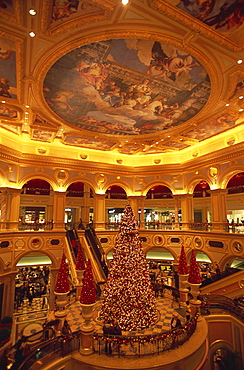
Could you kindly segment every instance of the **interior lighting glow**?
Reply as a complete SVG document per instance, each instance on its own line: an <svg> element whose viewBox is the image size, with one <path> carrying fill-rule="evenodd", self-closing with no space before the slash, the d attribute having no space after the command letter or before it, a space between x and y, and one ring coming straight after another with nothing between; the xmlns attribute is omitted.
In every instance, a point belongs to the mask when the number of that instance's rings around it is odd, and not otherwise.
<svg viewBox="0 0 244 370"><path fill-rule="evenodd" d="M125 5L127 5L129 1L127 0L122 0L122 4Z"/></svg>
<svg viewBox="0 0 244 370"><path fill-rule="evenodd" d="M243 99L243 96L239 96L239 99Z"/></svg>
<svg viewBox="0 0 244 370"><path fill-rule="evenodd" d="M7 102L3 100L3 101L0 102L5 103Z"/></svg>
<svg viewBox="0 0 244 370"><path fill-rule="evenodd" d="M242 108L238 110L240 111L238 112L242 112L244 109Z"/></svg>
<svg viewBox="0 0 244 370"><path fill-rule="evenodd" d="M229 106L231 104L227 103L226 106Z"/></svg>
<svg viewBox="0 0 244 370"><path fill-rule="evenodd" d="M29 12L29 14L33 16L36 15L37 11L36 13L35 9L30 9Z"/></svg>
<svg viewBox="0 0 244 370"><path fill-rule="evenodd" d="M30 32L29 33L30 38L31 37L35 37L36 36L34 32L32 31Z"/></svg>
<svg viewBox="0 0 244 370"><path fill-rule="evenodd" d="M24 106L27 108L29 108L29 105Z"/></svg>
<svg viewBox="0 0 244 370"><path fill-rule="evenodd" d="M237 64L242 64L243 60L241 59L240 58L237 62Z"/></svg>

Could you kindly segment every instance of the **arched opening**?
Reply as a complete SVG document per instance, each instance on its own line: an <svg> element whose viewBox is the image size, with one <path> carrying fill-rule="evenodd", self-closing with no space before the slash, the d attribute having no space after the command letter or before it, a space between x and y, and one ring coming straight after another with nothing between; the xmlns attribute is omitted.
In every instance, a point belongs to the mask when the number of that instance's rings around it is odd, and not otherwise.
<svg viewBox="0 0 244 370"><path fill-rule="evenodd" d="M112 185L107 189L105 194L107 199L127 199L127 196L125 190L120 186L116 185Z"/></svg>
<svg viewBox="0 0 244 370"><path fill-rule="evenodd" d="M173 197L172 192L167 186L163 185L155 185L149 189L146 195L144 210L144 221L146 229L171 229L173 224L175 220L175 209ZM158 199L164 199L163 206L158 206ZM180 210L178 217L181 218Z"/></svg>
<svg viewBox="0 0 244 370"><path fill-rule="evenodd" d="M228 195L229 194L244 193L244 172L242 172L235 175L231 178L227 184Z"/></svg>
<svg viewBox="0 0 244 370"><path fill-rule="evenodd" d="M209 184L206 181L202 180L195 186L193 193L193 198L206 197L210 197L210 193L207 191L210 190Z"/></svg>
<svg viewBox="0 0 244 370"><path fill-rule="evenodd" d="M208 230L209 225L207 224L211 222L211 210L210 191L209 193L210 188L209 184L204 180L201 180L194 188L193 193L194 215L194 229L197 230Z"/></svg>
<svg viewBox="0 0 244 370"><path fill-rule="evenodd" d="M65 215L65 223L68 228L73 228L75 227L80 228L81 223L85 227L88 224L90 219L93 219L93 199L94 197L92 188L88 184L81 182L77 181L69 185L67 189ZM91 205L88 208L87 204Z"/></svg>
<svg viewBox="0 0 244 370"><path fill-rule="evenodd" d="M30 230L43 230L48 227L52 228L50 223L53 215L49 214L51 208L51 204L50 193L52 189L49 183L45 180L36 178L28 181L23 185L21 194L20 199L20 204L19 223L20 221L19 229ZM44 205L35 205L32 198L37 196L43 197L46 200L39 203Z"/></svg>
<svg viewBox="0 0 244 370"><path fill-rule="evenodd" d="M106 190L105 197L106 219L107 228L110 229L118 229L124 209L125 205L125 200L127 199L127 195L125 191L121 186L116 185L112 185ZM115 201L116 199L116 207L115 204L114 199Z"/></svg>
<svg viewBox="0 0 244 370"><path fill-rule="evenodd" d="M17 262L16 267L17 271L15 281L15 302L14 311L16 315L26 314L26 320L28 320L28 315L34 312L39 312L40 319L45 316L48 309L49 293L48 286L49 282L50 268L52 264L52 261L49 256L39 251L33 251L25 255ZM35 239L31 242L35 244Z"/></svg>

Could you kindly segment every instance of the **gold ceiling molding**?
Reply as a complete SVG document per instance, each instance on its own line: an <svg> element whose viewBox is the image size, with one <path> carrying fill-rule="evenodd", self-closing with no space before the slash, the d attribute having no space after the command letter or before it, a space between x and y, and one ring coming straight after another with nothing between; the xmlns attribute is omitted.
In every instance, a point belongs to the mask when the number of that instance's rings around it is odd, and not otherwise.
<svg viewBox="0 0 244 370"><path fill-rule="evenodd" d="M23 26L24 5L24 1L22 0L14 0L13 3L14 14L8 11L9 10L1 9L1 18L4 19L9 22L15 24L13 25Z"/></svg>
<svg viewBox="0 0 244 370"><path fill-rule="evenodd" d="M41 34L48 36L56 36L65 33L70 30L75 28L80 27L86 24L97 23L98 21L102 21L110 19L113 11L117 3L109 0L94 0L90 3L101 8L101 11L83 15L76 14L67 18L61 22L56 20L56 23L51 23L51 16L52 8L50 5L50 0L44 0L42 6L41 29Z"/></svg>
<svg viewBox="0 0 244 370"><path fill-rule="evenodd" d="M170 5L167 1L167 3L160 0L150 0L151 7L156 10L161 12L164 15L169 17L173 20L179 22L188 28L203 35L212 41L216 42L216 43L225 47L232 51L240 51L244 49L244 45L239 45L235 43L231 40L220 34L202 22L195 18L185 12L183 12L175 6Z"/></svg>

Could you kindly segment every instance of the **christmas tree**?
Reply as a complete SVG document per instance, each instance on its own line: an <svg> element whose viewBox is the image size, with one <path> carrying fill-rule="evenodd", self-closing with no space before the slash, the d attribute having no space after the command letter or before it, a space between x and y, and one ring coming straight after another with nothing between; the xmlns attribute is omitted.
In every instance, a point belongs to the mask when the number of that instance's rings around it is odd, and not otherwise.
<svg viewBox="0 0 244 370"><path fill-rule="evenodd" d="M69 279L68 272L68 268L66 262L66 257L64 253L63 254L59 270L55 288L54 291L56 293L66 293L70 291Z"/></svg>
<svg viewBox="0 0 244 370"><path fill-rule="evenodd" d="M95 288L93 276L91 263L90 259L88 259L86 268L84 276L83 284L81 292L80 301L83 304L92 304L96 302L96 290Z"/></svg>
<svg viewBox="0 0 244 370"><path fill-rule="evenodd" d="M178 270L178 274L183 275L187 275L188 273L188 269L187 265L186 256L184 248L184 246L182 245L180 257L179 262Z"/></svg>
<svg viewBox="0 0 244 370"><path fill-rule="evenodd" d="M201 280L199 268L197 263L195 254L194 250L192 250L190 264L190 269L189 273L188 282L192 284L201 284Z"/></svg>
<svg viewBox="0 0 244 370"><path fill-rule="evenodd" d="M113 253L113 259L111 263L109 274L104 291L103 298L104 298L99 318L105 321L110 320L116 320L122 330L140 330L154 325L157 319L157 313L155 305L155 298L152 289L146 258L143 252L135 218L131 207L127 206L124 210L120 225L119 232L116 239L116 244Z"/></svg>
<svg viewBox="0 0 244 370"><path fill-rule="evenodd" d="M81 245L79 245L78 248L78 252L76 260L76 270L85 270L85 262L83 253Z"/></svg>

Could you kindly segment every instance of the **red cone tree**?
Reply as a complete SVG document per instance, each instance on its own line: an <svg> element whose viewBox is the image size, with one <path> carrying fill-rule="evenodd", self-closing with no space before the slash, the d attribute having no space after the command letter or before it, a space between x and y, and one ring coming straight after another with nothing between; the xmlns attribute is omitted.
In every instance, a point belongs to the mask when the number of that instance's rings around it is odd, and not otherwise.
<svg viewBox="0 0 244 370"><path fill-rule="evenodd" d="M78 252L76 260L76 270L85 270L85 263L84 256L81 245L79 245L78 248Z"/></svg>
<svg viewBox="0 0 244 370"><path fill-rule="evenodd" d="M186 258L185 249L184 251L184 246L182 245L180 257L179 262L178 270L178 274L183 275L187 275L188 273L188 268Z"/></svg>
<svg viewBox="0 0 244 370"><path fill-rule="evenodd" d="M127 206L124 210L120 225L119 232L116 239L116 243L113 254L113 259L111 263L109 274L103 294L103 302L99 318L105 321L110 320L117 320L119 325L122 330L140 330L151 326L155 324L157 318L157 314L155 304L155 298L152 289L151 281L149 275L149 271L144 252L143 252L135 218L131 207Z"/></svg>
<svg viewBox="0 0 244 370"><path fill-rule="evenodd" d="M65 293L69 292L70 288L68 272L68 267L66 263L66 257L64 253L63 254L59 270L55 288L54 291L56 293Z"/></svg>
<svg viewBox="0 0 244 370"><path fill-rule="evenodd" d="M81 292L80 301L83 304L92 304L96 302L96 292L93 275L92 270L91 262L90 259L88 259L86 268L84 276L83 284Z"/></svg>
<svg viewBox="0 0 244 370"><path fill-rule="evenodd" d="M189 273L188 282L192 284L201 284L202 280L201 281L200 271L197 263L195 254L194 250L192 250L190 264L190 269Z"/></svg>

